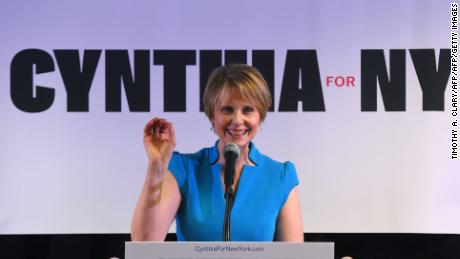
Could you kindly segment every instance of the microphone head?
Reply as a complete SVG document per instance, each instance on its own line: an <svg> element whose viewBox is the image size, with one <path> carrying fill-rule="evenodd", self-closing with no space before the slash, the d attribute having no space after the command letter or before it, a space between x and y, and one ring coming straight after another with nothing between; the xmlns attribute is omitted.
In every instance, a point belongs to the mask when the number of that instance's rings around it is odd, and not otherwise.
<svg viewBox="0 0 460 259"><path fill-rule="evenodd" d="M233 154L237 156L235 157L239 157L240 154L240 150L239 146L233 143L229 143L225 145L224 148L223 152L224 156L228 154Z"/></svg>

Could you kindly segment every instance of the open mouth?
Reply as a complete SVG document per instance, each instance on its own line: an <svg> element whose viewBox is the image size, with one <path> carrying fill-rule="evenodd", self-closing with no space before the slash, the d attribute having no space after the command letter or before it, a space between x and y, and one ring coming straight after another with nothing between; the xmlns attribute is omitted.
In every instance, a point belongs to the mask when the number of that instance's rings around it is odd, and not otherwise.
<svg viewBox="0 0 460 259"><path fill-rule="evenodd" d="M249 131L249 129L225 129L226 132L232 137L240 137L248 133Z"/></svg>

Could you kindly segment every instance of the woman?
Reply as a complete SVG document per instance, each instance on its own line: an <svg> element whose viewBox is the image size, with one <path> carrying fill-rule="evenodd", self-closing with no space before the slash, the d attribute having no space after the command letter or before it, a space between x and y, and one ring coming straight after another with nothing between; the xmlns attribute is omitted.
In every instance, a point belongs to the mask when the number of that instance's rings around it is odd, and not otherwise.
<svg viewBox="0 0 460 259"><path fill-rule="evenodd" d="M148 122L144 129L144 143L148 157L147 176L135 210L131 229L133 241L164 240L173 220L176 218L177 233L178 240L201 241L221 241L225 204L224 196L223 173L224 163L223 150L226 143L236 143L240 148L241 152L236 163L234 184L235 198L232 211L231 232L231 241L303 241L303 234L298 191L298 179L293 164L289 162L281 163L273 160L258 151L252 141L257 134L271 104L271 96L266 83L262 76L255 68L245 65L234 64L221 67L213 71L208 82L203 99L206 114L211 122L213 130L219 139L213 147L203 149L193 154L181 154L174 151L176 140L173 125L165 119L156 118Z"/></svg>

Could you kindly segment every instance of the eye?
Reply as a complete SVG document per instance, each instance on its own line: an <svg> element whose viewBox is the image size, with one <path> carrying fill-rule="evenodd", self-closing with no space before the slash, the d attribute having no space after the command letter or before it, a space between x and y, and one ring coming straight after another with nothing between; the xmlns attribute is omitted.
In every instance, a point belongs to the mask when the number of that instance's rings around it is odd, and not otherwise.
<svg viewBox="0 0 460 259"><path fill-rule="evenodd" d="M251 106L245 106L243 109L243 113L245 114L249 114L255 111L255 108Z"/></svg>
<svg viewBox="0 0 460 259"><path fill-rule="evenodd" d="M233 112L233 108L230 106L225 106L221 108L221 112L226 113L224 114L229 114Z"/></svg>

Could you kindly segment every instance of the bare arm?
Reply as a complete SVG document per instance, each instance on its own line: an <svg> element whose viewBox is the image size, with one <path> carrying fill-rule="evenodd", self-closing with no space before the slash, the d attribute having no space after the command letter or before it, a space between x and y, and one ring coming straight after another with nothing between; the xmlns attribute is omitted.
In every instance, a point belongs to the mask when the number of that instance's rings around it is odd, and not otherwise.
<svg viewBox="0 0 460 259"><path fill-rule="evenodd" d="M148 164L146 177L139 200L138 201L134 213L131 226L131 239L134 241L160 241L164 240L178 209L181 198L179 189L176 181L173 175L167 169L170 160L175 146L175 137L174 130L171 124L165 120L157 118L148 122L144 129L144 145L149 159Z"/></svg>
<svg viewBox="0 0 460 259"><path fill-rule="evenodd" d="M292 189L286 202L282 208L278 217L276 228L276 241L285 241L302 242L304 241L302 221L299 198L298 185Z"/></svg>

